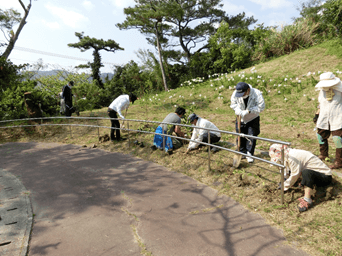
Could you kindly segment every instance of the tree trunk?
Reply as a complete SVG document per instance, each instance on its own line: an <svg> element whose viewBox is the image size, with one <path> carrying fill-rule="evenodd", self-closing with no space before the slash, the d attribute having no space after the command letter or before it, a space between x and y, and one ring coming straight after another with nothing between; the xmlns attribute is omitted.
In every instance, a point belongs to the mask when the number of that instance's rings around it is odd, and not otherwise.
<svg viewBox="0 0 342 256"><path fill-rule="evenodd" d="M157 45L159 57L160 66L162 74L162 75L164 86L165 91L168 91L167 83L166 79L165 72L162 60L161 49L161 47L159 41L159 34L157 24L158 26L158 22L155 23L156 35Z"/></svg>
<svg viewBox="0 0 342 256"><path fill-rule="evenodd" d="M31 6L31 0L30 3L27 7L27 9L25 9L25 7L23 3L19 0L19 1L23 8L25 12L25 14L21 21L17 30L15 34L11 37L8 45L5 51L1 56L1 57L5 57L3 58L8 59L9 56L14 47L15 43L17 40L21 31L26 23L26 19L29 13Z"/></svg>

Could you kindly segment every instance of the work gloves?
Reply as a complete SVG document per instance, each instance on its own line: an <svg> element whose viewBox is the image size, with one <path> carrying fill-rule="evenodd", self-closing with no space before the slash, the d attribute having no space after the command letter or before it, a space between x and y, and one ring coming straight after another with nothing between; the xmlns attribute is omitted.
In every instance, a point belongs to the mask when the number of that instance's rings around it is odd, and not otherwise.
<svg viewBox="0 0 342 256"><path fill-rule="evenodd" d="M313 121L316 125L319 115L319 114L315 114L314 119L313 117Z"/></svg>
<svg viewBox="0 0 342 256"><path fill-rule="evenodd" d="M249 111L247 110L243 110L241 113L241 117L243 117L248 114L249 114Z"/></svg>

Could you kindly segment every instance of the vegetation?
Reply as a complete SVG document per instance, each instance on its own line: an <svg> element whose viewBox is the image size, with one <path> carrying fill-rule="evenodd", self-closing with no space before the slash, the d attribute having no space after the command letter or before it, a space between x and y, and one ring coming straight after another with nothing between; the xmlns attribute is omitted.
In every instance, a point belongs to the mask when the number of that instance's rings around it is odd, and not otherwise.
<svg viewBox="0 0 342 256"><path fill-rule="evenodd" d="M94 59L93 63L88 63L89 66L85 66L87 67L91 67L93 80L97 81L99 87L103 89L104 87L102 80L100 77L100 68L102 67L101 58L99 51L104 50L110 52L114 52L118 50L125 50L118 45L114 40L108 39L110 40L105 41L102 39L91 38L88 36L84 36L84 32L80 33L76 32L75 35L79 38L79 42L77 43L69 43L68 46L71 47L80 49L82 53L83 52L86 51L90 49L93 49L93 55Z"/></svg>
<svg viewBox="0 0 342 256"><path fill-rule="evenodd" d="M88 127L72 127L71 133L68 127L40 126L33 128L8 128L2 130L0 142L17 141L64 142L90 146L94 145L105 150L130 153L138 157L164 165L173 171L180 172L216 189L222 194L232 197L248 209L261 215L271 224L282 228L289 244L307 251L312 255L340 255L342 248L341 231L342 179L335 175L333 177L333 185L323 190L315 190L315 207L304 213L298 214L297 199L303 196L303 188L294 188L285 194L285 205L280 205L280 193L277 188L280 177L278 169L260 161L256 161L252 165L243 160L239 169L232 169L232 153L221 151L211 155L210 169L209 171L207 153L204 148L185 155L186 145L169 156L160 151L151 151L148 147L152 145L153 135L134 132L129 132L130 145L126 142L113 143L107 142L100 143L97 132L100 136L108 134L108 129L102 128L98 131ZM312 120L317 106L317 93L314 88L322 71L333 71L338 78L342 76L341 56L327 54L335 50L337 45L342 45L338 40L306 49L239 71L212 75L206 80L199 78L186 81L174 90L155 92L147 92L129 108L127 119L161 121L169 113L174 111L176 106L185 106L189 115L192 111L200 116L210 120L222 130L235 131L235 113L230 108L230 98L237 82L244 81L261 90L266 102L266 109L261 115L261 132L260 137L290 142L293 148L308 150L318 155L319 149ZM267 153L271 143L258 140L255 156L269 160ZM130 121L129 129L153 132L158 124L149 124ZM224 134L218 145L235 150L235 136ZM107 117L106 107L95 111L83 111L80 116L98 116ZM97 124L109 127L109 120L95 121L74 120L75 123ZM136 67L133 62L126 70L117 71L117 77L128 76ZM334 155L334 143L330 141L331 162ZM143 142L147 146L141 147L131 142L136 141ZM63 120L46 121L43 123L49 122L65 124ZM190 136L190 128L185 132ZM27 124L22 120L19 124ZM128 133L122 132L126 138Z"/></svg>
<svg viewBox="0 0 342 256"><path fill-rule="evenodd" d="M14 47L15 44L25 24L31 8L31 4L32 0L29 0L29 3L26 7L25 4L21 1L23 0L18 0L24 11L24 15L21 19L20 14L20 13L12 9L6 10L1 10L0 8L0 29L3 33L7 39L8 43L0 43L0 47L6 47L5 51L0 55L1 58L8 59L9 56ZM15 24L19 23L19 25L16 31L15 33L12 28L13 28Z"/></svg>

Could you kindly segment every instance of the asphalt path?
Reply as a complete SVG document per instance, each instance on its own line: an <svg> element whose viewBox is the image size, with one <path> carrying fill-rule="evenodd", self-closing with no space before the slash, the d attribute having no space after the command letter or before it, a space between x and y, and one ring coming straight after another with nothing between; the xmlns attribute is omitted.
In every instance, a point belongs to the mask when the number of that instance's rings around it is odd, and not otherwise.
<svg viewBox="0 0 342 256"><path fill-rule="evenodd" d="M35 143L8 143L0 145L0 170L15 175L26 189L31 202L33 214L33 223L28 252L28 256L43 255L55 256L66 255L100 255L155 255L160 256L181 255L239 256L256 255L307 255L306 253L287 244L281 230L269 226L260 215L250 212L231 198L220 194L215 190L185 175L170 171L165 167L124 154L107 152L99 149L84 148L79 146L53 143ZM6 233L0 235L0 244ZM0 252L6 245L0 247Z"/></svg>

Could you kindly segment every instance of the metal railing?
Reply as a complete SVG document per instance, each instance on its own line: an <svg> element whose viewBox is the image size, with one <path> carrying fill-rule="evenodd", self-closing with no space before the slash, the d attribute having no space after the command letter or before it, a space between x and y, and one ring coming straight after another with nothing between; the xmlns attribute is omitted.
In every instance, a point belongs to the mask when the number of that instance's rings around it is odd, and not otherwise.
<svg viewBox="0 0 342 256"><path fill-rule="evenodd" d="M33 121L40 120L40 124L19 125L5 126L0 126L0 129L9 128L17 128L37 126L70 126L69 132L72 137L72 133L71 126L82 127L90 127L98 129L98 136L100 136L99 129L101 128L127 131L128 135L128 145L130 148L130 136L129 132L135 132L149 134L157 134L163 137L163 150L165 147L165 137L175 138L181 140L202 144L208 146L208 171L210 171L210 157L211 153L210 147L214 147L223 150L238 154L258 160L279 167L281 171L281 204L285 203L284 202L284 171L286 167L284 165L284 148L282 148L281 155L281 164L280 164L257 157L253 156L234 150L216 145L210 143L210 131L220 132L220 133L233 135L249 139L253 139L265 141L289 146L291 143L282 141L259 137L233 132L208 128L196 127L197 129L206 130L208 133L208 143L198 141L182 137L175 136L167 134L164 134L164 129L162 134L157 133L148 131L138 130L129 129L129 122L151 123L160 125L163 124L170 125L174 125L182 127L186 127L195 128L195 126L182 124L154 121L131 119L97 117L48 117L32 118L20 119L8 120L0 121L0 124L3 123L29 121ZM97 125L77 124L67 123L69 124L44 124L42 120L52 120L54 119L64 119L97 120ZM128 128L119 128L103 126L98 126L98 120L117 120L126 122Z"/></svg>

